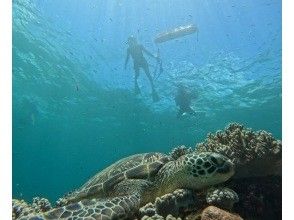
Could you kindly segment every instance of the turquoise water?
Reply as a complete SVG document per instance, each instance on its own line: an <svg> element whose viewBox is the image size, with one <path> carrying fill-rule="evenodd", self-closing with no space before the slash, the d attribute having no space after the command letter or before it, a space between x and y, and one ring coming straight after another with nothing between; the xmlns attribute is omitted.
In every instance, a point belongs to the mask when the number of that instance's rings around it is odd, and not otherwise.
<svg viewBox="0 0 294 220"><path fill-rule="evenodd" d="M14 0L13 5L13 197L30 200L35 196L42 196L54 201L65 193L78 187L99 170L119 159L130 154L153 151L168 152L174 147L182 144L194 147L196 143L204 140L208 132L214 132L225 127L229 122L238 122L257 130L262 129L271 132L276 138L281 139L281 1L277 0L245 1L207 0L150 0L68 1ZM139 79L142 95L135 96L133 90L133 73L131 61L124 71L124 61L126 54L126 40L132 33L142 44L155 54L159 46L164 71L155 81L155 86L160 98L159 102L153 103L151 97L149 83L145 75L141 74ZM192 91L199 95L192 105L195 110L205 112L196 117L186 116L176 119L177 109L174 100L177 83L183 83ZM161 32L182 25L194 23L199 30L198 34L194 34L164 43L157 46L153 42L154 37ZM156 66L156 61L148 59L152 74Z"/></svg>

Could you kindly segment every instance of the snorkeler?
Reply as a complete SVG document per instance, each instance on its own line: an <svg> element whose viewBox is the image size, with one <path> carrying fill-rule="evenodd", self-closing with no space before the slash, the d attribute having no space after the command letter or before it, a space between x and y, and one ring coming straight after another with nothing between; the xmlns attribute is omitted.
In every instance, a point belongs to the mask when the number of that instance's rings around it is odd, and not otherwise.
<svg viewBox="0 0 294 220"><path fill-rule="evenodd" d="M181 84L180 83L177 87L177 92L175 96L175 100L176 104L179 108L179 110L177 114L177 118L180 118L183 114L187 113L193 116L196 116L196 112L190 107L191 105L191 101L197 97L193 95L185 89L185 87Z"/></svg>
<svg viewBox="0 0 294 220"><path fill-rule="evenodd" d="M144 71L150 82L152 91L152 97L154 102L159 101L159 98L155 90L152 78L149 70L149 66L146 60L143 55L143 51L144 52L148 55L154 58L158 61L159 58L155 56L144 48L145 47L140 44L138 44L136 39L133 35L128 38L128 42L127 42L129 46L127 50L127 55L125 61L125 70L130 56L130 54L132 58L134 63L135 79L135 94L140 94L140 90L138 85L137 80L139 76L140 69L141 67Z"/></svg>

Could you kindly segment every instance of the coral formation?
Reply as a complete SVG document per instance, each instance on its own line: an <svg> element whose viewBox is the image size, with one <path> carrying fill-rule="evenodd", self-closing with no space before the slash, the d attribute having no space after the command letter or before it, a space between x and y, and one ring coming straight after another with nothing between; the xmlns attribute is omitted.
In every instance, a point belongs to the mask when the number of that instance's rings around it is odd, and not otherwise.
<svg viewBox="0 0 294 220"><path fill-rule="evenodd" d="M166 218L166 220L181 220L181 218L177 218L171 215L168 215Z"/></svg>
<svg viewBox="0 0 294 220"><path fill-rule="evenodd" d="M195 209L197 202L198 202L196 196L193 192L192 190L179 189L171 193L169 193L156 199L155 201L155 205L157 213L163 216L168 216L166 215L171 214L174 216L179 216L181 212L187 211L190 210Z"/></svg>
<svg viewBox="0 0 294 220"><path fill-rule="evenodd" d="M154 203L149 203L142 207L139 211L139 216L146 216L153 217L159 215L165 217L169 216L167 215L172 215L176 217L180 216L181 214L182 213L190 211L195 210L199 207L200 207L200 203L203 203L197 197L195 193L191 190L182 189L178 189L171 193L166 194L160 197L157 197Z"/></svg>
<svg viewBox="0 0 294 220"><path fill-rule="evenodd" d="M269 176L265 177L256 177L240 179L235 179L227 183L226 186L227 186L238 192L239 202L234 205L234 211L236 212L246 219L259 219L276 220L282 218L282 178L279 176Z"/></svg>
<svg viewBox="0 0 294 220"><path fill-rule="evenodd" d="M189 148L183 145L176 147L171 151L170 156L172 159L176 160L183 155L190 153L194 152L193 151L192 148Z"/></svg>
<svg viewBox="0 0 294 220"><path fill-rule="evenodd" d="M206 200L209 205L213 205L223 209L230 210L232 209L234 204L238 202L239 200L238 194L234 191L226 187L222 188L212 188L209 190L208 191L206 196Z"/></svg>
<svg viewBox="0 0 294 220"><path fill-rule="evenodd" d="M151 203L148 203L144 206L139 209L139 215L144 217L146 216L151 217L157 215L156 209L154 204L150 202Z"/></svg>
<svg viewBox="0 0 294 220"><path fill-rule="evenodd" d="M144 216L144 217L140 219L142 220L181 220L181 218L177 218L171 215L168 215L168 216L164 218L164 217L157 214L151 217L149 216Z"/></svg>
<svg viewBox="0 0 294 220"><path fill-rule="evenodd" d="M202 143L197 144L195 151L198 152L203 152L207 151L220 153L230 158L236 166L236 171L234 178L250 177L255 176L281 175L281 162L282 146L281 141L277 140L269 133L265 131L260 131L254 132L250 129L245 128L244 126L236 123L232 123L223 131L219 131L214 134L208 134L207 139Z"/></svg>
<svg viewBox="0 0 294 220"><path fill-rule="evenodd" d="M219 131L214 134L209 134L207 138L203 143L197 144L196 149L197 152L205 151L209 151L221 153L227 156L234 162L236 167L235 174L232 179L222 185L233 189L239 195L239 202L234 205L234 211L235 211L245 218L264 219L271 220L281 219L281 191L282 187L281 182L281 171L282 149L282 145L281 141L277 140L269 133L265 131L259 131L255 132L236 123L232 123L223 131Z"/></svg>
<svg viewBox="0 0 294 220"><path fill-rule="evenodd" d="M165 220L165 218L164 217L157 214L154 215L150 217L151 216L144 216L140 219L143 220Z"/></svg>
<svg viewBox="0 0 294 220"><path fill-rule="evenodd" d="M168 215L181 219L192 220L201 219L201 210L208 206L206 204L217 206L217 207L231 211L234 204L238 202L239 199L237 193L230 189L225 187L218 188L211 188L207 191L195 192L191 190L180 189L173 192L157 198L154 203L149 203L142 207L139 211L139 216L141 216L141 219L167 219Z"/></svg>

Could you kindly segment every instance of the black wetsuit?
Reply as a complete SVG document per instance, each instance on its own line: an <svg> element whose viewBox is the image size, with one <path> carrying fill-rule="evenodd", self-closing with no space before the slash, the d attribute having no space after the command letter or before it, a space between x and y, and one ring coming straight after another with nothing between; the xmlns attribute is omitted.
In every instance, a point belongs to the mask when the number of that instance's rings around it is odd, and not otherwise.
<svg viewBox="0 0 294 220"><path fill-rule="evenodd" d="M149 72L149 69L148 64L146 60L143 55L143 51L145 51L145 48L140 44L139 44L132 46L127 49L127 53L130 54L133 60L134 64L134 69L136 74L139 74L139 69L142 68L143 68L145 72Z"/></svg>
<svg viewBox="0 0 294 220"><path fill-rule="evenodd" d="M152 78L150 74L149 67L149 66L146 60L143 55L143 52L152 57L157 58L148 51L140 44L134 43L134 44L129 46L127 50L127 56L125 62L125 67L128 62L129 58L130 55L132 58L134 63L135 77L135 92L136 94L140 93L140 90L137 81L140 72L140 68L144 68L143 69L146 75L149 80L151 85L153 101L157 101L160 99L159 98L154 88L154 86Z"/></svg>
<svg viewBox="0 0 294 220"><path fill-rule="evenodd" d="M180 108L177 115L178 119L183 113L188 113L195 116L196 114L194 110L190 107L192 99L192 95L185 90L186 89L180 88L179 88L175 97L175 101L177 106Z"/></svg>

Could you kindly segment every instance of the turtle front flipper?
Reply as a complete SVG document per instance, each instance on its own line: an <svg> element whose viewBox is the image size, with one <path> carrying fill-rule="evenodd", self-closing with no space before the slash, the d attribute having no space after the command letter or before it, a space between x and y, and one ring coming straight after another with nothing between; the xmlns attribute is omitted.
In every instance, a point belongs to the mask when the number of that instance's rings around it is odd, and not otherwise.
<svg viewBox="0 0 294 220"><path fill-rule="evenodd" d="M207 191L206 198L207 203L210 205L216 206L223 209L231 211L235 203L237 203L239 200L238 194L236 192L229 188L225 187L221 187L215 188L217 187L212 187Z"/></svg>
<svg viewBox="0 0 294 220"><path fill-rule="evenodd" d="M134 213L138 210L140 202L139 197L140 196L134 195L127 196L115 197L111 199L103 200L97 199L85 200L58 208L52 210L43 214L35 215L31 215L24 217L20 218L20 220L48 220L59 219L68 220L72 219L91 220L89 219L98 220L103 220L128 219L133 217Z"/></svg>

